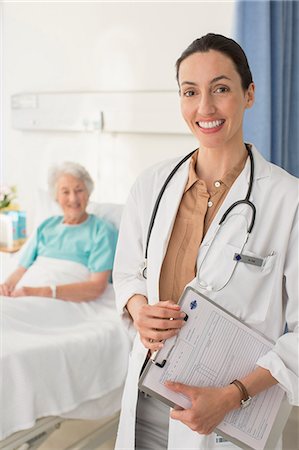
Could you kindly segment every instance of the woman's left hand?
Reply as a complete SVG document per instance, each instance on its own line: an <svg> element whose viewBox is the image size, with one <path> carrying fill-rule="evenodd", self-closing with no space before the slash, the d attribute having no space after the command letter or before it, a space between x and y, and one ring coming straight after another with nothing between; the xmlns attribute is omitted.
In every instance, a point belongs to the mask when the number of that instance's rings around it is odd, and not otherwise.
<svg viewBox="0 0 299 450"><path fill-rule="evenodd" d="M175 392L181 393L189 398L192 404L191 408L187 409L176 409L171 412L171 418L182 422L192 430L205 435L210 434L224 418L226 414L240 405L240 396L237 390L231 385L219 388L201 387L188 386L180 383L166 382L164 386Z"/></svg>
<svg viewBox="0 0 299 450"><path fill-rule="evenodd" d="M26 294L27 289L26 287L23 287L16 289L11 293L11 297L17 297L26 296L29 294Z"/></svg>

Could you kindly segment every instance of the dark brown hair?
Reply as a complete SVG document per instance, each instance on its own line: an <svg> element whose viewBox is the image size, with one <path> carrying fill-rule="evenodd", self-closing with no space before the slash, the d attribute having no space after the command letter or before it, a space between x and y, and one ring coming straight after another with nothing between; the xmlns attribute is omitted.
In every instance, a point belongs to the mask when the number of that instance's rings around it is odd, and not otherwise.
<svg viewBox="0 0 299 450"><path fill-rule="evenodd" d="M189 56L198 52L202 53L211 50L215 50L224 54L232 60L236 69L240 76L243 89L247 90L252 81L252 77L247 58L244 51L238 43L231 39L219 34L210 33L193 41L184 51L176 63L176 77L179 82L179 72L180 64Z"/></svg>

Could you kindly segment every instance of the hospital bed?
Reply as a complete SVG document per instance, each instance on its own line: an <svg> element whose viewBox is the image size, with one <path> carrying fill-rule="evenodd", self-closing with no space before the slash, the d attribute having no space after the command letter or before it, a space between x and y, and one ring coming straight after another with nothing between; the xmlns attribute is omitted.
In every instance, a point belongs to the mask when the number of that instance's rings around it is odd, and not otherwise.
<svg viewBox="0 0 299 450"><path fill-rule="evenodd" d="M34 450L67 419L101 420L101 426L70 448L91 450L116 434L123 384L126 376L128 355L130 350L130 342L115 309L113 288L110 284L100 298L91 302L74 303L39 297L25 297L13 300L7 297L1 297L0 319L1 323L0 400L0 450L7 450ZM101 205L95 209L95 204L92 211L118 225L121 213L121 206Z"/></svg>

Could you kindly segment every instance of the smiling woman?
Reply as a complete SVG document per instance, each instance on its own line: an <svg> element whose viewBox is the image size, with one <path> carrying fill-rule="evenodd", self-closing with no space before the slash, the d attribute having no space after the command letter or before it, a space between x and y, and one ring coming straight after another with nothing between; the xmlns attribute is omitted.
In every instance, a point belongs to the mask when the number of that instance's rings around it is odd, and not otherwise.
<svg viewBox="0 0 299 450"><path fill-rule="evenodd" d="M245 111L253 105L255 89L244 51L234 40L217 34L210 33L192 42L176 63L182 115L198 143L198 148L182 159L163 162L147 171L138 178L130 193L122 218L114 271L114 285L118 307L126 325L136 333L124 393L116 449L219 449L215 428L229 417L234 417L234 410L250 407L248 397L252 398L278 383L287 394L290 404L298 404L298 357L297 353L298 309L298 180L280 168L264 160L253 144L243 141L243 119ZM138 393L137 380L151 352L162 348L165 340L177 335L184 324L184 314L177 303L188 283L227 311L275 342L274 349L256 360L256 368L251 373L236 371L226 385L213 384L209 369L203 365L191 367L192 376L187 375L181 363L174 379L166 367L159 381L170 390L190 398L191 407L184 410L172 410L155 398ZM192 354L199 351L190 338L190 363L192 366ZM197 373L206 373L206 382L199 387ZM235 361L236 368L242 366L242 361ZM227 339L225 333L219 335L219 339ZM245 414L239 422L248 422ZM289 333L284 333L287 322ZM282 447L278 441L276 450ZM154 205L153 214L149 205Z"/></svg>
<svg viewBox="0 0 299 450"><path fill-rule="evenodd" d="M73 224L77 224L81 223L87 219L86 209L90 195L93 189L93 182L88 173L84 168L68 161L58 168L54 167L51 172L49 178L49 187L55 199L63 210L64 216L64 223Z"/></svg>
<svg viewBox="0 0 299 450"><path fill-rule="evenodd" d="M244 111L252 106L254 101L254 85L252 81L244 89L244 82L232 59L225 54L212 49L207 52L198 51L189 55L179 63L178 81L180 86L181 108L182 114L191 131L200 143L201 150L198 154L198 175L205 177L207 172L213 173L212 179L208 179L208 188L212 188L212 184L215 177L220 180L232 160L237 163L241 160L245 164L247 153L243 143L243 132L242 128ZM212 166L212 160L223 161L223 165L218 168ZM201 163L203 159L210 162L206 165ZM248 76L246 81L251 80Z"/></svg>
<svg viewBox="0 0 299 450"><path fill-rule="evenodd" d="M0 287L0 294L12 297L29 296L50 297L73 301L85 301L97 299L104 291L110 278L113 263L117 234L116 229L109 223L85 211L93 188L93 181L84 167L70 161L50 170L49 179L49 188L53 196L63 210L63 216L54 216L47 219L38 227L37 231L20 259L19 266ZM68 268L65 272L76 274L73 278L66 277L65 282L55 286L49 277L49 285L39 285L37 280L45 277L40 277L39 273L48 271L49 267L56 272L64 273L61 266Z"/></svg>

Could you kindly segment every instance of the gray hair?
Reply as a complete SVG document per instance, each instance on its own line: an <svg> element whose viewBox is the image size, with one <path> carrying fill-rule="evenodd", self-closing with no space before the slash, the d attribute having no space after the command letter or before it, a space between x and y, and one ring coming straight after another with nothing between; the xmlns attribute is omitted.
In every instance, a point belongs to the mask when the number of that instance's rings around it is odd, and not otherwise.
<svg viewBox="0 0 299 450"><path fill-rule="evenodd" d="M54 199L56 199L57 189L57 183L59 178L64 175L67 174L71 175L81 180L85 184L89 197L94 187L94 183L90 175L86 169L81 165L77 163L73 162L64 162L59 165L52 166L49 171L48 178L48 185L49 191Z"/></svg>

